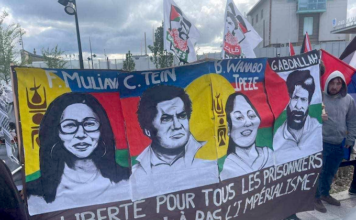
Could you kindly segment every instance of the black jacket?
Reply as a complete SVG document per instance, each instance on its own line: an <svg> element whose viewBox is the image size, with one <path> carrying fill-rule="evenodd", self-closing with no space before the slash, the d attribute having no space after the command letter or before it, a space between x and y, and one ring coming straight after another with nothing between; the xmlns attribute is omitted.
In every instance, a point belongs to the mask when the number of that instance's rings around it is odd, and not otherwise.
<svg viewBox="0 0 356 220"><path fill-rule="evenodd" d="M9 169L0 158L0 219L13 220L27 220L28 216L23 202L19 194L15 184L12 179L12 175Z"/></svg>

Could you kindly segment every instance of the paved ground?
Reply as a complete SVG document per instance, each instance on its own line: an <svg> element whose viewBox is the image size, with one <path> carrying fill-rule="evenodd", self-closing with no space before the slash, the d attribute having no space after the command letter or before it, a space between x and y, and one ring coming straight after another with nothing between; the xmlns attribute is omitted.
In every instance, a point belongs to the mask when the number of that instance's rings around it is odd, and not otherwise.
<svg viewBox="0 0 356 220"><path fill-rule="evenodd" d="M344 191L336 194L331 195L342 202L340 207L333 206L323 202L325 206L327 209L327 213L323 213L316 211L311 211L300 213L296 215L303 220L339 220L343 219L351 212L355 212L356 206L356 195L352 196L348 194L348 191ZM356 220L356 214L355 217L349 219L354 219Z"/></svg>

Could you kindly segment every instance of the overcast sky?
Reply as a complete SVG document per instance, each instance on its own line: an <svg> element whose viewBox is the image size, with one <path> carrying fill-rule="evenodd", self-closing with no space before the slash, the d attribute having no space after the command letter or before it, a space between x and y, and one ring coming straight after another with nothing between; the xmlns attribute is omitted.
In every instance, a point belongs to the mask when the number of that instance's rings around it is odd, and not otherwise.
<svg viewBox="0 0 356 220"><path fill-rule="evenodd" d="M104 58L104 48L110 58L123 58L123 55L130 49L133 54L137 55L141 54L141 45L144 46L144 32L146 32L147 38L147 45L152 44L153 28L160 26L163 19L163 0L77 0L81 39L84 59L88 58L89 46L89 37L91 37L93 52ZM26 32L23 38L25 49L32 52L34 47L39 54L42 48L53 47L57 45L68 54L77 54L78 49L75 28L74 16L67 15L64 11L64 7L58 3L58 0L0 0L0 6L1 10L5 10L11 15L6 19L6 23L18 22ZM176 4L181 8L186 15L197 27L201 33L201 37L198 43L199 50L198 53L220 51L220 44L222 43L223 19L226 0L175 0ZM242 14L246 13L259 0L235 0L235 3ZM348 12L356 16L356 0L349 0Z"/></svg>

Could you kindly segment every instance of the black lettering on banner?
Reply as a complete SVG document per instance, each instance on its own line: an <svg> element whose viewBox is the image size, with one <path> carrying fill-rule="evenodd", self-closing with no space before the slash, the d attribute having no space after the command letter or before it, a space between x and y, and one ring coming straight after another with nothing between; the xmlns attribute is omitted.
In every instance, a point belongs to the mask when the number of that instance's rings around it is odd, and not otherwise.
<svg viewBox="0 0 356 220"><path fill-rule="evenodd" d="M295 70L305 68L312 65L319 64L320 56L320 52L315 50L310 52L301 54L296 56L284 57L268 58L268 62L272 70L276 72L292 71Z"/></svg>

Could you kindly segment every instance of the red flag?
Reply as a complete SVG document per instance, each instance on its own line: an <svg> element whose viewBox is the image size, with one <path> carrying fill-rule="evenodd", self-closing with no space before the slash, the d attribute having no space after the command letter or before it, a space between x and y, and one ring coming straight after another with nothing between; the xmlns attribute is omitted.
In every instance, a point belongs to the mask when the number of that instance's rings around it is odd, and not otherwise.
<svg viewBox="0 0 356 220"><path fill-rule="evenodd" d="M347 84L349 84L353 75L354 74L356 70L355 69L336 57L321 49L322 53L322 59L325 66L325 72L321 78L321 86L323 91L325 86L326 80L331 73L336 70L340 71L344 76Z"/></svg>
<svg viewBox="0 0 356 220"><path fill-rule="evenodd" d="M301 50L301 53L305 53L311 51L312 49L308 34L306 31L306 34L305 34Z"/></svg>
<svg viewBox="0 0 356 220"><path fill-rule="evenodd" d="M295 54L294 48L292 44L289 42L289 48L290 56L294 56Z"/></svg>

